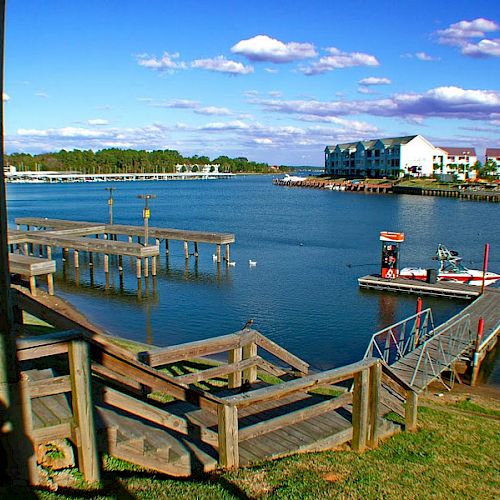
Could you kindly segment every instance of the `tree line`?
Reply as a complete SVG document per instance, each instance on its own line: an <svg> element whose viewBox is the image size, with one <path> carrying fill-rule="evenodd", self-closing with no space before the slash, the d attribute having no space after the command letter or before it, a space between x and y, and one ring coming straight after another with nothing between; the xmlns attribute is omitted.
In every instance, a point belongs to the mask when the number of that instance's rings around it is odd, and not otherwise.
<svg viewBox="0 0 500 500"><path fill-rule="evenodd" d="M275 171L277 167L271 167L266 163L250 161L244 157L231 158L227 156L220 156L211 160L206 156L198 156L186 157L174 150L158 150L152 151L110 148L97 151L76 149L71 151L63 150L55 152L32 155L28 153L17 153L6 155L7 164L15 166L18 171L39 171L78 172L86 174L95 173L151 173L173 173L177 164L193 165L220 164L220 172L237 173L253 172L262 173Z"/></svg>

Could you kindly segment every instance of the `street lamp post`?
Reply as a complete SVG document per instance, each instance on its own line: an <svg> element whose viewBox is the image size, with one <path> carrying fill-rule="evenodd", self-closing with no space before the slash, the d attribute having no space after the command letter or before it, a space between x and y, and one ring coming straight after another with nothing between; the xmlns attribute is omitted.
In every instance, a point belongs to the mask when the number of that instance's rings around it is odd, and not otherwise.
<svg viewBox="0 0 500 500"><path fill-rule="evenodd" d="M108 204L109 208L109 222L111 226L113 223L113 192L116 188L110 187L112 188L105 188L105 190L109 192Z"/></svg>
<svg viewBox="0 0 500 500"><path fill-rule="evenodd" d="M148 246L148 221L150 217L149 200L152 199L156 198L156 195L150 194L146 194L142 195L138 195L137 197L141 199L144 199L145 203L145 206L143 210L144 230L144 246Z"/></svg>

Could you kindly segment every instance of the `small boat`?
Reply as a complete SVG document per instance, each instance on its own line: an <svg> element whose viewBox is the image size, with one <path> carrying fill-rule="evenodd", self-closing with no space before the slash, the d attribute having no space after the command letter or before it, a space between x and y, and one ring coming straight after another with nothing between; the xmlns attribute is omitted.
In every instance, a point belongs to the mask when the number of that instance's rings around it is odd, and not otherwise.
<svg viewBox="0 0 500 500"><path fill-rule="evenodd" d="M281 180L284 182L300 182L306 180L306 177L294 176L288 175L290 174L285 174L284 178Z"/></svg>
<svg viewBox="0 0 500 500"><path fill-rule="evenodd" d="M457 282L469 285L482 286L483 280L483 270L467 269L461 262L461 258L456 251L450 250L443 244L439 244L434 259L440 261L440 266L436 276L438 281L444 281ZM421 280L427 280L428 276L428 270L423 268L405 267L399 273L399 277ZM487 271L484 276L484 283L487 287L500 279L500 274Z"/></svg>

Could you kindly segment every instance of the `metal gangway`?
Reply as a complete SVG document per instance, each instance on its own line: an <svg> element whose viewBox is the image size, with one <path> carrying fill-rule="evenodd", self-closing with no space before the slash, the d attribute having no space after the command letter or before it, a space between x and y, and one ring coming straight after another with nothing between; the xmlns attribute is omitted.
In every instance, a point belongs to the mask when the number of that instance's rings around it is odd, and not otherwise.
<svg viewBox="0 0 500 500"><path fill-rule="evenodd" d="M374 334L365 353L365 358L374 357L382 359L391 369L397 375L411 386L418 392L424 391L428 385L437 380L448 388L447 384L442 377L443 372L451 371L453 381L453 365L471 349L476 339L476 334L471 327L471 315L463 311L436 328L434 322L431 309L428 308L381 330Z"/></svg>

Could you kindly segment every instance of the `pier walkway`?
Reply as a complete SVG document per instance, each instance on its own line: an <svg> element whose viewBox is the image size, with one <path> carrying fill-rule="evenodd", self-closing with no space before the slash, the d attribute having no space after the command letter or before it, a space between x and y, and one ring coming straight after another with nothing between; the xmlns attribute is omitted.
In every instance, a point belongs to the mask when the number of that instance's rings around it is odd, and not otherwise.
<svg viewBox="0 0 500 500"><path fill-rule="evenodd" d="M107 239L117 243L117 236L126 236L129 244L133 243L131 238L136 237L138 244L144 243L149 246L149 242L142 242L144 234L144 227L140 226L113 224L101 224L93 222L75 221L56 219L50 219L38 217L15 218L19 230L24 225L31 236L35 233L29 229L36 229L58 235L71 233L76 236L81 236L87 234L103 234ZM230 262L230 244L235 243L235 235L230 233L208 232L152 227L148 227L148 236L154 240L159 252L160 243L165 241L165 253L169 255L169 240L175 240L184 242L184 251L185 259L189 258L189 242L194 245L194 256L198 257L198 243L216 244L216 260L220 263L222 259L221 254L221 245L225 246L225 261ZM16 234L16 240L23 235Z"/></svg>
<svg viewBox="0 0 500 500"><path fill-rule="evenodd" d="M390 367L391 371L420 393L426 389L428 385L437 380L446 385L442 378L443 372L455 372L455 365L466 359L471 365L473 377L485 355L494 345L500 332L500 289L489 288L478 298L456 315L438 327L434 326L430 308L378 332L373 336L365 355L366 358L379 357ZM481 332L478 326L480 319L485 323Z"/></svg>

